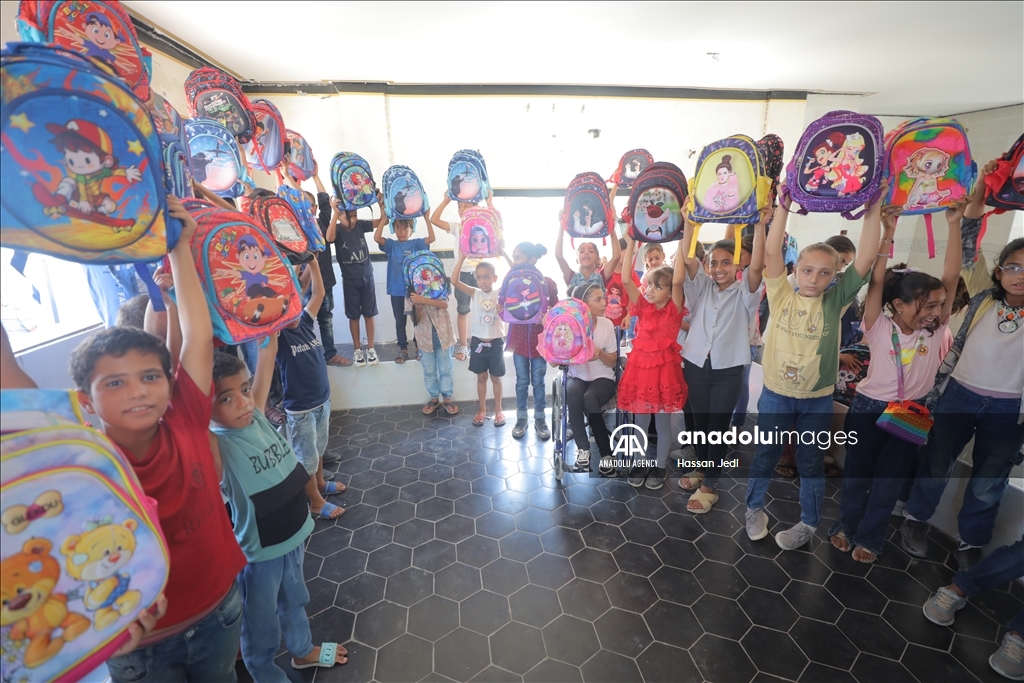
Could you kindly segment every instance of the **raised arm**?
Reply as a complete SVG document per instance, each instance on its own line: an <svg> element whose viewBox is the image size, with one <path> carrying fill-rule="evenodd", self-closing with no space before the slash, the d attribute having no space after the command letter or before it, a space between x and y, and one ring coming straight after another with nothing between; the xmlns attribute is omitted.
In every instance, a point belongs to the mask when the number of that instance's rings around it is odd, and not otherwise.
<svg viewBox="0 0 1024 683"><path fill-rule="evenodd" d="M382 206L382 216L385 220L376 224L373 236L374 241L382 248L386 245L386 239L383 235L383 229L387 222L387 218Z"/></svg>
<svg viewBox="0 0 1024 683"><path fill-rule="evenodd" d="M961 222L968 205L972 200L964 197L960 202L944 211L949 228L942 279L946 292L946 299L940 317L940 322L944 324L948 321L956 295L962 263L963 246L961 236Z"/></svg>
<svg viewBox="0 0 1024 683"><path fill-rule="evenodd" d="M612 244L612 258L606 262L602 275L605 282L609 280L616 271L622 259L621 249L618 236L615 227L614 216L608 229Z"/></svg>
<svg viewBox="0 0 1024 683"><path fill-rule="evenodd" d="M237 211L238 209L219 196L209 190L193 179L192 183L193 191L197 198L203 199L209 201L219 208L231 211Z"/></svg>
<svg viewBox="0 0 1024 683"><path fill-rule="evenodd" d="M278 345L278 333L276 332L267 337L266 344L259 349L256 371L252 386L252 393L256 409L265 412L272 383Z"/></svg>
<svg viewBox="0 0 1024 683"><path fill-rule="evenodd" d="M696 277L701 267L701 262L695 257L690 257L690 248L693 238L693 225L684 212L684 232L683 237L680 241L681 254L683 259L688 277L692 280Z"/></svg>
<svg viewBox="0 0 1024 683"><path fill-rule="evenodd" d="M751 293L756 292L763 280L764 275L766 232L765 227L772 215L772 207L765 207L760 214L760 219L754 230L753 245L750 263L747 270L748 287ZM739 237L739 231L735 234Z"/></svg>
<svg viewBox="0 0 1024 683"><path fill-rule="evenodd" d="M379 190L377 193L380 216L376 219L374 219L373 227L375 230L379 227L383 228L385 226L390 222L386 214L384 200Z"/></svg>
<svg viewBox="0 0 1024 683"><path fill-rule="evenodd" d="M559 213L559 224L555 246L555 258L562 272L566 286L570 284L573 274L573 270L565 259L563 254L564 236L565 231L561 221L562 212Z"/></svg>
<svg viewBox="0 0 1024 683"><path fill-rule="evenodd" d="M169 255L175 288L182 339L180 358L180 367L186 371L195 384L204 395L209 395L212 386L213 352L213 330L207 303L190 250L190 242L197 227L191 216L176 197L169 195L167 199L170 214L182 222L182 230L178 243Z"/></svg>
<svg viewBox="0 0 1024 683"><path fill-rule="evenodd" d="M863 325L865 330L871 330L882 311L884 282L889 256L889 249L893 242L896 225L896 221L901 207L888 205L880 208L873 206L869 213L880 211L883 228L882 240L876 251L877 255L874 263L866 297L864 303Z"/></svg>
<svg viewBox="0 0 1024 683"><path fill-rule="evenodd" d="M14 356L6 330L0 324L0 388L7 389L38 388L36 384L21 367Z"/></svg>
<svg viewBox="0 0 1024 683"><path fill-rule="evenodd" d="M434 210L429 219L429 223L447 232L451 232L451 227L450 223L441 219L442 214L451 201L447 194L448 193L443 193L443 200Z"/></svg>
<svg viewBox="0 0 1024 683"><path fill-rule="evenodd" d="M625 292L629 298L630 304L634 304L640 299L640 292L633 280L632 263L635 246L634 240L627 235L626 239L627 243L627 247L621 265L621 278L623 282Z"/></svg>
<svg viewBox="0 0 1024 683"><path fill-rule="evenodd" d="M333 243L337 235L337 224L342 221L343 215L347 223L347 214L342 213L340 206L340 200L335 197L330 198L331 216L325 234L325 240L329 243Z"/></svg>
<svg viewBox="0 0 1024 683"><path fill-rule="evenodd" d="M431 243L435 242L436 238L433 225L428 217L429 206L424 214L423 219L426 225L427 229L427 236L424 240L425 244L429 246Z"/></svg>
<svg viewBox="0 0 1024 683"><path fill-rule="evenodd" d="M864 219L864 223L860 237L857 254L853 266L857 273L862 278L868 274L876 257L881 229L881 204L887 193L889 183L886 178L880 185L878 199L869 209Z"/></svg>
<svg viewBox="0 0 1024 683"><path fill-rule="evenodd" d="M317 171L313 177L314 183L316 187L318 193L322 193L327 194L326 190L321 180Z"/></svg>
<svg viewBox="0 0 1024 683"><path fill-rule="evenodd" d="M672 299L677 308L682 309L684 297L683 285L686 279L687 271L687 267L682 253L683 245L681 241L677 244L677 252L674 264L674 271L672 285Z"/></svg>
<svg viewBox="0 0 1024 683"><path fill-rule="evenodd" d="M507 252L505 251L504 246L500 246L499 249L501 255L505 260L509 267L511 269L514 265L513 259L509 256Z"/></svg>
<svg viewBox="0 0 1024 683"><path fill-rule="evenodd" d="M325 295L325 289L321 272L315 261L306 265L306 270L310 272L312 287L311 297L305 308L306 311L315 321Z"/></svg>
<svg viewBox="0 0 1024 683"><path fill-rule="evenodd" d="M469 285L461 281L459 277L465 257L465 255L460 253L451 275L451 281L453 286L458 290L470 296L473 296L476 288Z"/></svg>
<svg viewBox="0 0 1024 683"><path fill-rule="evenodd" d="M783 251L783 245L789 211L780 203L775 209L774 216L765 243L765 276L769 278L778 277L786 273Z"/></svg>
<svg viewBox="0 0 1024 683"><path fill-rule="evenodd" d="M162 264L153 277L161 291L166 311L157 313L153 308L152 300L147 306L144 319L144 330L155 336L163 336L171 357L172 373L177 370L182 344L182 337L177 305L166 292L173 287L173 276L169 271L165 272Z"/></svg>

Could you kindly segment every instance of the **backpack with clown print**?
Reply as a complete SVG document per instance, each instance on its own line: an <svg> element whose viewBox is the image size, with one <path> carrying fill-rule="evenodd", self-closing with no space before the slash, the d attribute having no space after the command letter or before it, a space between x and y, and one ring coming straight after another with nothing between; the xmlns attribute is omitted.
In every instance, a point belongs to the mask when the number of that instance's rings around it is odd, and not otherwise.
<svg viewBox="0 0 1024 683"><path fill-rule="evenodd" d="M429 250L410 251L405 255L403 263L403 270L408 293L414 293L429 299L442 300L448 299L449 291L449 280L446 274L442 263L438 256Z"/></svg>
<svg viewBox="0 0 1024 683"><path fill-rule="evenodd" d="M560 301L545 314L543 321L543 331L538 340L537 351L547 362L559 365L581 365L590 361L594 355L593 324L589 308L582 300L569 298Z"/></svg>
<svg viewBox="0 0 1024 683"><path fill-rule="evenodd" d="M650 243L662 243L680 239L683 233L683 217L681 212L686 200L688 190L685 176L676 165L668 162L656 162L646 167L639 175L634 182L628 205L622 216L629 226L630 236L636 241Z"/></svg>
<svg viewBox="0 0 1024 683"><path fill-rule="evenodd" d="M499 301L502 307L501 319L512 324L532 324L540 322L548 309L549 294L544 276L536 267L527 263L521 263L513 266L503 279L499 295Z"/></svg>

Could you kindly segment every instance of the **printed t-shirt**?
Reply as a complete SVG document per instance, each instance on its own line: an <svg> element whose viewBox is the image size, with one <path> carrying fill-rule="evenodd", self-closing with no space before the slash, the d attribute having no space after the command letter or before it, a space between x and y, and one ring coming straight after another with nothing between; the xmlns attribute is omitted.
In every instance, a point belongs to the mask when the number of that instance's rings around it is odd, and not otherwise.
<svg viewBox="0 0 1024 683"><path fill-rule="evenodd" d="M391 296L406 296L408 292L405 281L404 258L410 252L424 250L428 250L428 246L423 238L410 239L403 242L388 238L382 247L382 251L387 255L387 279L386 286L387 294Z"/></svg>
<svg viewBox="0 0 1024 683"><path fill-rule="evenodd" d="M792 398L815 398L832 394L838 375L839 361L840 321L842 308L852 302L868 277L859 277L856 270L850 269L838 283L819 297L804 297L795 292L785 273L773 278L764 278L771 314L766 333L763 360L765 386L773 392Z"/></svg>
<svg viewBox="0 0 1024 683"><path fill-rule="evenodd" d="M916 330L906 336L897 328L903 366L904 384L904 399L909 400L923 399L933 387L937 372L942 360L952 345L952 335L947 325L941 325L931 334L923 330ZM878 316L872 328L864 332L864 338L870 349L871 358L866 377L857 385L856 392L869 398L886 402L898 400L898 377L892 338L894 323L888 315L883 314Z"/></svg>
<svg viewBox="0 0 1024 683"><path fill-rule="evenodd" d="M602 378L615 380L614 368L606 365L598 358L581 365L573 365L568 367L568 376L589 382ZM605 317L595 318L594 325L594 347L603 351L617 354L618 350L614 325Z"/></svg>
<svg viewBox="0 0 1024 683"><path fill-rule="evenodd" d="M997 302L977 317L966 339L958 362L952 373L953 378L969 387L1011 397L1019 397L1024 389L1024 364L1021 360L1024 343L1024 325L1018 325L1017 329L1010 333L1001 332L998 327L1000 321L998 310L1003 308L1002 302Z"/></svg>
<svg viewBox="0 0 1024 683"><path fill-rule="evenodd" d="M309 512L305 489L310 477L294 454L287 440L270 424L261 411L256 410L249 426L241 429L228 429L214 425L210 427L217 436L223 464L223 481L233 512L234 533L248 562L257 562L273 559L289 553L311 534L314 524Z"/></svg>
<svg viewBox="0 0 1024 683"><path fill-rule="evenodd" d="M338 262L343 279L350 279L357 280L372 276L373 272L365 233L374 232L373 221L365 220L357 220L354 226L349 231L340 225L336 226L335 248Z"/></svg>
<svg viewBox="0 0 1024 683"><path fill-rule="evenodd" d="M169 406L158 424L157 431L145 456L140 461L127 451L123 451L139 479L146 494L157 500L159 520L169 549L170 573L165 592L168 603L167 612L155 628L162 630L193 619L215 608L230 589L236 576L245 564L245 558L237 543L223 505L219 483L209 443L213 388L206 397L181 365L176 374Z"/></svg>
<svg viewBox="0 0 1024 683"><path fill-rule="evenodd" d="M315 319L304 309L296 329L285 328L280 331L277 358L277 362L280 367L283 387L283 403L286 410L292 412L303 412L317 408L330 399L330 388L325 359L321 343L314 333Z"/></svg>
<svg viewBox="0 0 1024 683"><path fill-rule="evenodd" d="M472 308L473 320L470 335L482 340L491 340L505 337L505 324L498 315L497 307L499 290L493 289L489 292L484 292L477 288L474 292Z"/></svg>
<svg viewBox="0 0 1024 683"><path fill-rule="evenodd" d="M574 271L568 286L570 291L577 286L593 283L601 287L603 292L605 289L605 283L601 269L597 269L588 277L583 276L580 271Z"/></svg>

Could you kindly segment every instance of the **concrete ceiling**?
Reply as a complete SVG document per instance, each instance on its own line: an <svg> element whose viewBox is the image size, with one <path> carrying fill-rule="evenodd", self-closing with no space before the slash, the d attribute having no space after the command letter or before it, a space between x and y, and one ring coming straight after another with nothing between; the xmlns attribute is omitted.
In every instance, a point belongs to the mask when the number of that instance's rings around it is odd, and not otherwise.
<svg viewBox="0 0 1024 683"><path fill-rule="evenodd" d="M573 84L865 93L862 112L898 115L942 115L997 107L1024 102L1024 3L1020 2L680 2L674 3L464 2L223 2L131 1L124 3L151 24L244 78L261 81L381 81L402 84Z"/></svg>

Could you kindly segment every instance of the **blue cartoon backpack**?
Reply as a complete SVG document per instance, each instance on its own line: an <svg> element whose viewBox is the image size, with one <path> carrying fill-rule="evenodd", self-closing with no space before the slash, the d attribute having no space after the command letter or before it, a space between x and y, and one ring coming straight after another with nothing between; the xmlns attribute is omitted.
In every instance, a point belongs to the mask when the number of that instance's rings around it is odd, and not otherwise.
<svg viewBox="0 0 1024 683"><path fill-rule="evenodd" d="M3 601L3 632L0 681L81 681L129 639L128 627L155 602L167 583L170 563L167 546L160 526L156 501L146 495L129 462L106 436L86 425L74 391L22 389L0 391L0 410L4 434L0 440L0 571Z"/></svg>
<svg viewBox="0 0 1024 683"><path fill-rule="evenodd" d="M323 251L326 247L326 241L324 236L321 232L315 215L316 207L312 205L304 192L286 185L280 185L277 190L277 195L289 204L298 220L301 227L309 242L309 248L315 252Z"/></svg>
<svg viewBox="0 0 1024 683"><path fill-rule="evenodd" d="M189 119L184 123L190 157L190 168L193 178L207 189L222 197L237 198L249 192L255 186L242 159L237 141L230 131L217 121L210 119Z"/></svg>
<svg viewBox="0 0 1024 683"><path fill-rule="evenodd" d="M330 168L332 185L336 196L346 210L355 210L371 206L377 202L377 190L369 164L364 158L357 154L349 152L339 152L333 157Z"/></svg>
<svg viewBox="0 0 1024 683"><path fill-rule="evenodd" d="M549 294L544 276L536 267L527 263L521 263L513 266L503 279L499 295L499 301L502 307L501 314L502 320L515 324L533 324L541 322L548 309Z"/></svg>
<svg viewBox="0 0 1024 683"><path fill-rule="evenodd" d="M169 187L174 195L180 198L190 198L194 196L190 163L189 147L183 119L174 107L158 93L152 92L149 100L145 103L151 114L159 132L163 151L164 165Z"/></svg>
<svg viewBox="0 0 1024 683"><path fill-rule="evenodd" d="M392 233L394 230L394 221L402 219L413 219L425 215L429 207L429 201L426 193L417 175L411 168L401 165L394 165L387 169L382 176L382 185L386 212L391 222Z"/></svg>
<svg viewBox="0 0 1024 683"><path fill-rule="evenodd" d="M50 46L20 43L0 52L0 74L3 82L0 189L0 244L18 251L37 252L80 263L108 265L157 261L176 245L181 228L179 221L166 214L166 195L175 190L165 169L164 152L156 125L148 109L135 98L124 82L83 57ZM146 267L136 269L150 288L156 306L162 301Z"/></svg>
<svg viewBox="0 0 1024 683"><path fill-rule="evenodd" d="M288 173L299 182L312 178L318 168L311 148L303 136L295 131L286 128L285 132L286 140L285 159L287 163Z"/></svg>
<svg viewBox="0 0 1024 683"><path fill-rule="evenodd" d="M449 281L439 257L429 250L421 250L408 252L404 258L403 267L408 294L414 293L430 299L441 300L447 300L449 292Z"/></svg>
<svg viewBox="0 0 1024 683"><path fill-rule="evenodd" d="M254 118L254 132L252 138L244 146L246 161L250 169L270 173L277 170L285 158L285 129L282 115L276 106L270 100L259 98L251 101Z"/></svg>
<svg viewBox="0 0 1024 683"><path fill-rule="evenodd" d="M483 158L477 150L463 149L455 153L448 166L447 195L452 201L475 204L484 200L490 194L490 185L486 165Z"/></svg>

